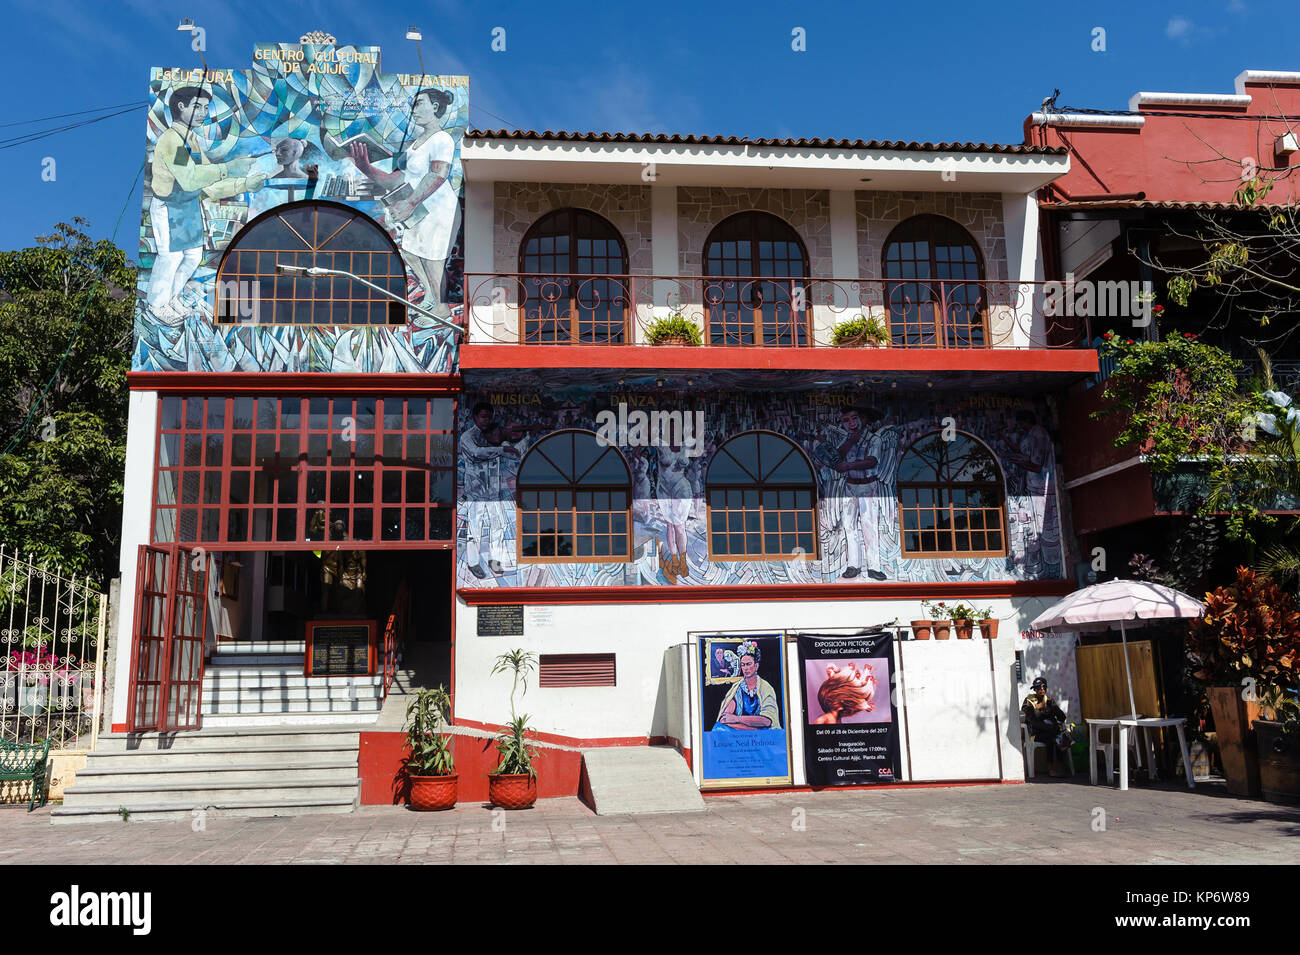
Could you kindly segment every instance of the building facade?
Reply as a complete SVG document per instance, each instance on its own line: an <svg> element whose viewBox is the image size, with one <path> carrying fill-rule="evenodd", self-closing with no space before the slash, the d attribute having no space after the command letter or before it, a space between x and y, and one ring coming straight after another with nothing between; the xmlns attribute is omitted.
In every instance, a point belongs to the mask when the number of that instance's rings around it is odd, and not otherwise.
<svg viewBox="0 0 1300 955"><path fill-rule="evenodd" d="M1025 668L1055 666L1068 655L1018 636L1048 601L1072 590L1078 555L1059 466L1062 394L1098 368L1089 327L1044 307L1037 193L1071 168L1064 146L790 140L468 130L468 78L382 73L378 47L348 47L316 34L299 42L258 45L250 70L153 71L122 554L123 603L112 722L116 732L361 724L362 799L391 801L401 742L391 715L394 686L449 684L458 728L490 732L509 720L509 684L491 670L501 652L518 646L539 656L525 705L539 740L559 749L668 743L681 750L701 787L809 783L800 724L833 721L795 665L799 634L885 634L890 706L902 753L875 781L1022 779L1017 711ZM764 727L784 738L785 770L710 772L716 725L744 715L745 655L759 668ZM1001 639L914 640L922 600L970 603L1000 623ZM696 345L664 342L672 332L698 336ZM700 657L716 648L718 673Z"/></svg>

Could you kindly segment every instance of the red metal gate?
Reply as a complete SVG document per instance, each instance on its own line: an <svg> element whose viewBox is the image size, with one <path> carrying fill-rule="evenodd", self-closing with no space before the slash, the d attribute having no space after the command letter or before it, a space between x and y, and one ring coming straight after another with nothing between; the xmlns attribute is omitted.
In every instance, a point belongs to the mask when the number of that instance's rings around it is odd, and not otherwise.
<svg viewBox="0 0 1300 955"><path fill-rule="evenodd" d="M129 732L199 729L206 617L207 554L200 550L193 554L176 548L142 545L139 554L128 723Z"/></svg>

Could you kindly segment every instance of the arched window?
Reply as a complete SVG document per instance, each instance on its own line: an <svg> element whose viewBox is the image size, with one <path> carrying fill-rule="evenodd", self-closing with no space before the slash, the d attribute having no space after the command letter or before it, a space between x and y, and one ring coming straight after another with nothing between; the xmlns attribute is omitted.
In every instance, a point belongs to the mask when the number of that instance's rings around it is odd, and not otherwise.
<svg viewBox="0 0 1300 955"><path fill-rule="evenodd" d="M720 560L817 558L816 513L816 485L812 467L801 449L788 439L770 432L752 431L735 436L719 447L708 467L705 480L709 519L711 559Z"/></svg>
<svg viewBox="0 0 1300 955"><path fill-rule="evenodd" d="M954 221L937 215L920 215L905 220L890 233L883 248L882 273L887 282L885 291L894 346L929 347L984 347L986 343L986 297L980 281L985 277L982 257L971 235Z"/></svg>
<svg viewBox="0 0 1300 955"><path fill-rule="evenodd" d="M520 463L517 478L517 505L519 552L522 561L597 562L625 561L630 559L630 524L631 480L627 464L616 448L601 444L594 433L573 430L554 433L536 443Z"/></svg>
<svg viewBox="0 0 1300 955"><path fill-rule="evenodd" d="M973 558L1006 555L1003 476L995 459L987 447L969 435L958 432L952 440L944 440L940 431L919 438L902 456L897 474L902 537L902 557L968 556Z"/></svg>
<svg viewBox="0 0 1300 955"><path fill-rule="evenodd" d="M706 277L735 277L725 281L707 281L704 289L709 323L708 338L712 345L761 345L784 346L807 344L810 309L803 280L809 276L808 255L796 230L775 216L760 212L746 212L729 217L713 229L705 243L703 257Z"/></svg>
<svg viewBox="0 0 1300 955"><path fill-rule="evenodd" d="M628 295L624 277L629 272L626 246L617 229L604 218L583 209L559 209L544 216L530 227L520 246L519 263L524 295L522 341L531 344L566 344L623 343L627 340Z"/></svg>
<svg viewBox="0 0 1300 955"><path fill-rule="evenodd" d="M406 298L406 272L399 252L389 235L368 217L348 207L328 202L307 202L278 207L253 220L233 240L219 265L215 312L218 324L242 323L288 325L404 325L407 308L350 276L310 276L303 273L281 273L277 264L300 268L319 267L348 273L402 298Z"/></svg>

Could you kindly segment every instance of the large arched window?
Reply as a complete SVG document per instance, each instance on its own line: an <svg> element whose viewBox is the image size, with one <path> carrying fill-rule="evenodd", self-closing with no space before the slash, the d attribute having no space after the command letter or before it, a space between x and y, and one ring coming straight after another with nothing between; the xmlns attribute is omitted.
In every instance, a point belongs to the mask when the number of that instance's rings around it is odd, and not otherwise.
<svg viewBox="0 0 1300 955"><path fill-rule="evenodd" d="M705 281L705 300L709 322L708 339L712 345L806 345L811 311L806 299L806 285L802 280L809 276L808 255L796 230L775 216L760 211L736 214L716 226L706 240L703 257L705 275L711 278L729 277L727 281Z"/></svg>
<svg viewBox="0 0 1300 955"><path fill-rule="evenodd" d="M532 344L626 343L629 306L626 282L628 259L626 247L617 229L605 219L587 210L562 209L547 214L532 225L520 245L519 262L524 296L522 341Z"/></svg>
<svg viewBox="0 0 1300 955"><path fill-rule="evenodd" d="M903 557L931 557L954 556L985 557L1006 555L1003 476L991 451L976 439L959 431L950 441L940 431L918 438L902 457L897 475L902 536L901 552Z"/></svg>
<svg viewBox="0 0 1300 955"><path fill-rule="evenodd" d="M711 559L720 560L817 558L816 511L816 485L812 467L801 449L788 439L770 432L752 431L735 436L719 447L708 467L705 480L709 519L709 550Z"/></svg>
<svg viewBox="0 0 1300 955"><path fill-rule="evenodd" d="M592 432L575 430L557 432L537 442L521 461L517 477L517 504L519 555L522 561L597 562L625 561L630 559L630 522L631 480L627 464L616 448L602 444Z"/></svg>
<svg viewBox="0 0 1300 955"><path fill-rule="evenodd" d="M368 217L348 207L328 202L307 202L277 207L254 220L234 238L219 265L215 312L218 322L287 325L403 325L407 318L405 305L350 277L281 272L276 266L327 268L351 274L404 299L406 295L406 272L399 252L389 235Z"/></svg>
<svg viewBox="0 0 1300 955"><path fill-rule="evenodd" d="M986 298L981 281L985 277L982 257L972 236L954 221L937 215L920 215L905 220L890 233L883 247L882 273L887 282L885 291L894 346L929 347L984 347L987 341L985 324Z"/></svg>

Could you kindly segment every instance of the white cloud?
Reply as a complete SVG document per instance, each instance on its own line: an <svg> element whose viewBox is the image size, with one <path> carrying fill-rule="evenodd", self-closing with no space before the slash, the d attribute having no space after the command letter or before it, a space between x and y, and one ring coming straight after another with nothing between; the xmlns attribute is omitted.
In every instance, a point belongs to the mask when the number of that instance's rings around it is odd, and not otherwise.
<svg viewBox="0 0 1300 955"><path fill-rule="evenodd" d="M1179 40L1185 43L1189 41L1196 26L1189 20L1180 16L1170 18L1165 28L1165 34L1167 38Z"/></svg>

